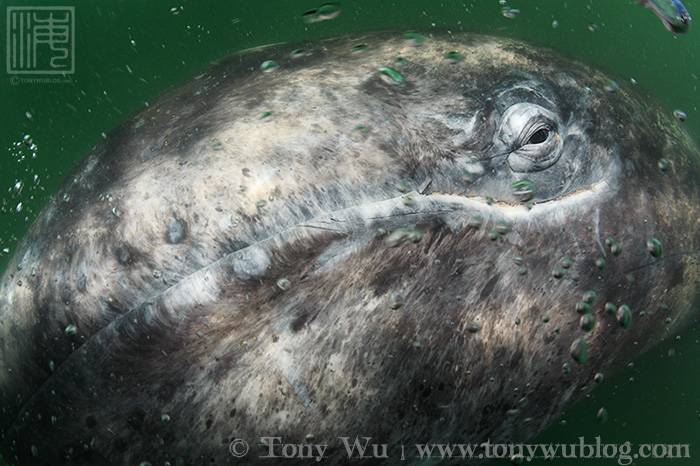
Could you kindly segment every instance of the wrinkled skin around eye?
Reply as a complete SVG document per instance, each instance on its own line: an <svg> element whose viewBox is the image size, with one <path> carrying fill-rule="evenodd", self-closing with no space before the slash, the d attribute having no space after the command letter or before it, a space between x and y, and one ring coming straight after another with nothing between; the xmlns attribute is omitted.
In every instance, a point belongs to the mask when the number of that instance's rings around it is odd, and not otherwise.
<svg viewBox="0 0 700 466"><path fill-rule="evenodd" d="M562 154L562 138L559 133L559 122L556 114L538 105L530 103L519 103L510 107L504 114L498 138L505 146L507 153L507 163L513 172L532 172L541 171L554 165Z"/></svg>

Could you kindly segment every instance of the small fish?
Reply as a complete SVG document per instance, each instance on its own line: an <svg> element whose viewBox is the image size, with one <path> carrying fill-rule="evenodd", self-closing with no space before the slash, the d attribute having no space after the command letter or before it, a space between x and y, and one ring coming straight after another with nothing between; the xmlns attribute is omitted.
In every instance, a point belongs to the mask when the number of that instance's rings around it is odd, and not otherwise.
<svg viewBox="0 0 700 466"><path fill-rule="evenodd" d="M686 33L690 27L692 19L687 9L680 0L635 0L639 4L650 10L657 15L667 29L675 34Z"/></svg>

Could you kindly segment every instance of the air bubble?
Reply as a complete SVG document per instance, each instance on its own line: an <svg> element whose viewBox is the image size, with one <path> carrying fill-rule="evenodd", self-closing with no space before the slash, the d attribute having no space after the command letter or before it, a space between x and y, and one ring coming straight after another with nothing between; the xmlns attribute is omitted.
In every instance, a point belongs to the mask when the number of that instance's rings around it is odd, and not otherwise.
<svg viewBox="0 0 700 466"><path fill-rule="evenodd" d="M291 287L291 283L288 279L283 277L283 278L278 279L276 283L277 287L284 291L288 291Z"/></svg>
<svg viewBox="0 0 700 466"><path fill-rule="evenodd" d="M445 62L449 64L456 64L460 61L462 60L462 56L458 52L452 51L453 52L449 52L444 55Z"/></svg>
<svg viewBox="0 0 700 466"><path fill-rule="evenodd" d="M515 9L508 6L504 6L501 10L503 16L507 18L512 19L517 18L520 13L520 9Z"/></svg>
<svg viewBox="0 0 700 466"><path fill-rule="evenodd" d="M683 111L679 109L677 109L673 111L673 114L675 118L682 122L686 121L687 118L687 114Z"/></svg>
<svg viewBox="0 0 700 466"><path fill-rule="evenodd" d="M505 235L511 231L511 224L505 221L498 221L496 225L496 230L499 234L504 235Z"/></svg>
<svg viewBox="0 0 700 466"><path fill-rule="evenodd" d="M632 315L629 306L623 304L617 311L616 316L619 323L622 328L628 328L631 324Z"/></svg>
<svg viewBox="0 0 700 466"><path fill-rule="evenodd" d="M465 171L462 175L462 180L467 183L472 183L474 182L475 176L474 174L468 171Z"/></svg>
<svg viewBox="0 0 700 466"><path fill-rule="evenodd" d="M468 324L467 329L468 332L474 334L480 331L481 330L481 326L479 323L475 322L470 322L472 323Z"/></svg>
<svg viewBox="0 0 700 466"><path fill-rule="evenodd" d="M565 269L568 269L572 267L573 263L570 259L566 258L565 258L561 260L561 267Z"/></svg>
<svg viewBox="0 0 700 466"><path fill-rule="evenodd" d="M619 256L622 252L622 246L621 244L616 242L617 243L613 243L610 248L611 252L614 256Z"/></svg>
<svg viewBox="0 0 700 466"><path fill-rule="evenodd" d="M594 377L594 381L599 384L603 382L604 378L604 374L599 372L600 373L596 373Z"/></svg>
<svg viewBox="0 0 700 466"><path fill-rule="evenodd" d="M669 170L670 164L668 160L664 158L660 158L657 164L659 169L663 172L665 172Z"/></svg>
<svg viewBox="0 0 700 466"><path fill-rule="evenodd" d="M490 230L488 233L488 238L493 241L496 241L499 237L500 235L498 231L494 230Z"/></svg>
<svg viewBox="0 0 700 466"><path fill-rule="evenodd" d="M580 323L581 329L585 331L586 332L590 331L594 328L595 324L595 318L592 314L588 313L585 313L581 318Z"/></svg>
<svg viewBox="0 0 700 466"><path fill-rule="evenodd" d="M606 92L611 93L616 93L619 88L620 87L618 83L612 80L610 80L605 83L603 87Z"/></svg>
<svg viewBox="0 0 700 466"><path fill-rule="evenodd" d="M422 45L425 41L425 37L418 31L411 30L404 33L403 37L406 43L411 46L416 47Z"/></svg>
<svg viewBox="0 0 700 466"><path fill-rule="evenodd" d="M24 186L24 182L22 181L16 181L12 189L12 197L14 198L20 195L22 191Z"/></svg>
<svg viewBox="0 0 700 466"><path fill-rule="evenodd" d="M647 242L647 248L650 253L653 257L657 258L662 256L662 246L659 240L658 239L651 237Z"/></svg>
<svg viewBox="0 0 700 466"><path fill-rule="evenodd" d="M295 49L290 53L290 57L294 59L297 59L305 56L309 56L311 52L309 52L304 49Z"/></svg>
<svg viewBox="0 0 700 466"><path fill-rule="evenodd" d="M334 19L336 17L340 14L340 5L336 3L327 3L318 8L317 15L318 21L322 21Z"/></svg>
<svg viewBox="0 0 700 466"><path fill-rule="evenodd" d="M359 53L365 51L369 47L368 44L364 43L360 43L353 45L353 46L351 50L354 53Z"/></svg>
<svg viewBox="0 0 700 466"><path fill-rule="evenodd" d="M564 270L560 268L555 268L557 269L554 269L552 274L554 278L559 279L563 278L565 274L565 272Z"/></svg>
<svg viewBox="0 0 700 466"><path fill-rule="evenodd" d="M469 221L467 225L472 228L476 230L480 229L483 224L483 218L479 216L472 216Z"/></svg>
<svg viewBox="0 0 700 466"><path fill-rule="evenodd" d="M168 413L163 413L161 416L161 421L165 423L170 422L171 418Z"/></svg>
<svg viewBox="0 0 700 466"><path fill-rule="evenodd" d="M588 291L584 293L583 297L583 301L589 304L591 304L595 301L596 295L597 294L593 291Z"/></svg>
<svg viewBox="0 0 700 466"><path fill-rule="evenodd" d="M601 407L598 412L597 414L597 418L601 423L605 423L607 421L608 417L608 413L606 409L607 408Z"/></svg>
<svg viewBox="0 0 700 466"><path fill-rule="evenodd" d="M411 207L415 206L416 202L414 198L411 196L407 196L409 195L402 197L402 202L405 206L410 207Z"/></svg>
<svg viewBox="0 0 700 466"><path fill-rule="evenodd" d="M580 314L585 314L590 312L590 304L584 301L581 301L576 304L576 311Z"/></svg>
<svg viewBox="0 0 700 466"><path fill-rule="evenodd" d="M599 27L597 23L591 23L588 25L588 29L592 32L597 32Z"/></svg>
<svg viewBox="0 0 700 466"><path fill-rule="evenodd" d="M572 343L571 350L571 356L577 363L581 364L585 363L587 358L586 349L586 341L582 338L578 338Z"/></svg>
<svg viewBox="0 0 700 466"><path fill-rule="evenodd" d="M351 130L350 135L350 139L355 142L361 142L366 140L369 135L369 129L365 126L361 125L357 125Z"/></svg>
<svg viewBox="0 0 700 466"><path fill-rule="evenodd" d="M66 336L71 336L76 334L78 330L76 326L72 324L70 324L66 326L64 332Z"/></svg>
<svg viewBox="0 0 700 466"><path fill-rule="evenodd" d="M601 258L597 258L595 262L596 267L601 270L604 270L606 266L606 262L605 259Z"/></svg>
<svg viewBox="0 0 700 466"><path fill-rule="evenodd" d="M403 194L405 194L411 191L411 189L409 185L404 181L399 181L395 186L397 190Z"/></svg>
<svg viewBox="0 0 700 466"><path fill-rule="evenodd" d="M388 236L385 241L388 246L393 247L398 247L404 244L405 242L410 241L414 243L419 243L422 239L422 232L418 230L414 230L407 228L399 228Z"/></svg>
<svg viewBox="0 0 700 466"><path fill-rule="evenodd" d="M382 66L378 68L378 71L384 80L385 82L398 84L404 82L404 77L401 73L390 67L386 66Z"/></svg>
<svg viewBox="0 0 700 466"><path fill-rule="evenodd" d="M536 190L535 185L531 182L526 180L522 180L511 185L511 189L516 198L522 203L525 203L532 200L536 194Z"/></svg>
<svg viewBox="0 0 700 466"><path fill-rule="evenodd" d="M278 65L275 61L271 60L267 60L262 63L260 67L261 71L266 72L264 73L269 73L273 72L278 69Z"/></svg>

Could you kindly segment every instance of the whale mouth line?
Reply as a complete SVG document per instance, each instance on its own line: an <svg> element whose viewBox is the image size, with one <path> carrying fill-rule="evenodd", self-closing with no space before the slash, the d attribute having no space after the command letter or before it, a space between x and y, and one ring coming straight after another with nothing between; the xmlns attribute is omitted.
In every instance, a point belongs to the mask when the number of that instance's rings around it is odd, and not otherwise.
<svg viewBox="0 0 700 466"><path fill-rule="evenodd" d="M468 195L436 192L430 193L421 193L414 191L395 198L387 199L370 204L385 202L397 199L401 199L410 209L411 202L418 198L429 198L441 201L450 206L451 210L455 210L461 207L476 207L480 209L489 209L493 211L500 211L505 214L520 212L536 212L542 209L548 209L556 203L571 204L588 200L592 196L609 193L614 190L613 186L606 178L588 186L556 197L531 202L510 202L502 200L491 200L480 195Z"/></svg>
<svg viewBox="0 0 700 466"><path fill-rule="evenodd" d="M481 196L467 196L460 194L431 193L425 194L413 191L401 196L359 204L325 213L275 232L257 242L245 247L254 246L284 235L288 232L297 229L323 230L344 235L356 234L360 228L366 228L373 224L380 226L379 222L424 215L445 215L471 212L472 216L483 216L484 218L517 221L526 221L548 215L554 209L566 209L576 210L578 204L590 201L591 197L609 194L612 190L610 183L605 179L590 186L559 197L529 204L498 201L492 202Z"/></svg>

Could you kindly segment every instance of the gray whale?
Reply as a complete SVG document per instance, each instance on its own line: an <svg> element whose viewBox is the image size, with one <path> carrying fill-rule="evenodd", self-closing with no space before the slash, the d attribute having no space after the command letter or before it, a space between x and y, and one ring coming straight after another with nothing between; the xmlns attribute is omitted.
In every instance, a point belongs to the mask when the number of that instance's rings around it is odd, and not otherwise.
<svg viewBox="0 0 700 466"><path fill-rule="evenodd" d="M278 45L234 54L171 90L118 126L87 155L46 207L23 240L0 283L0 450L8 464L262 464L270 443L325 445L324 464L342 464L349 461L341 437L390 445L388 458L373 458L372 464L405 464L395 447L417 443L522 442L532 438L593 386L596 374L610 374L687 323L698 303L700 216L698 148L666 110L630 86L611 87L609 76L585 64L518 40L466 33L404 38L400 32L378 32L299 45Z"/></svg>

